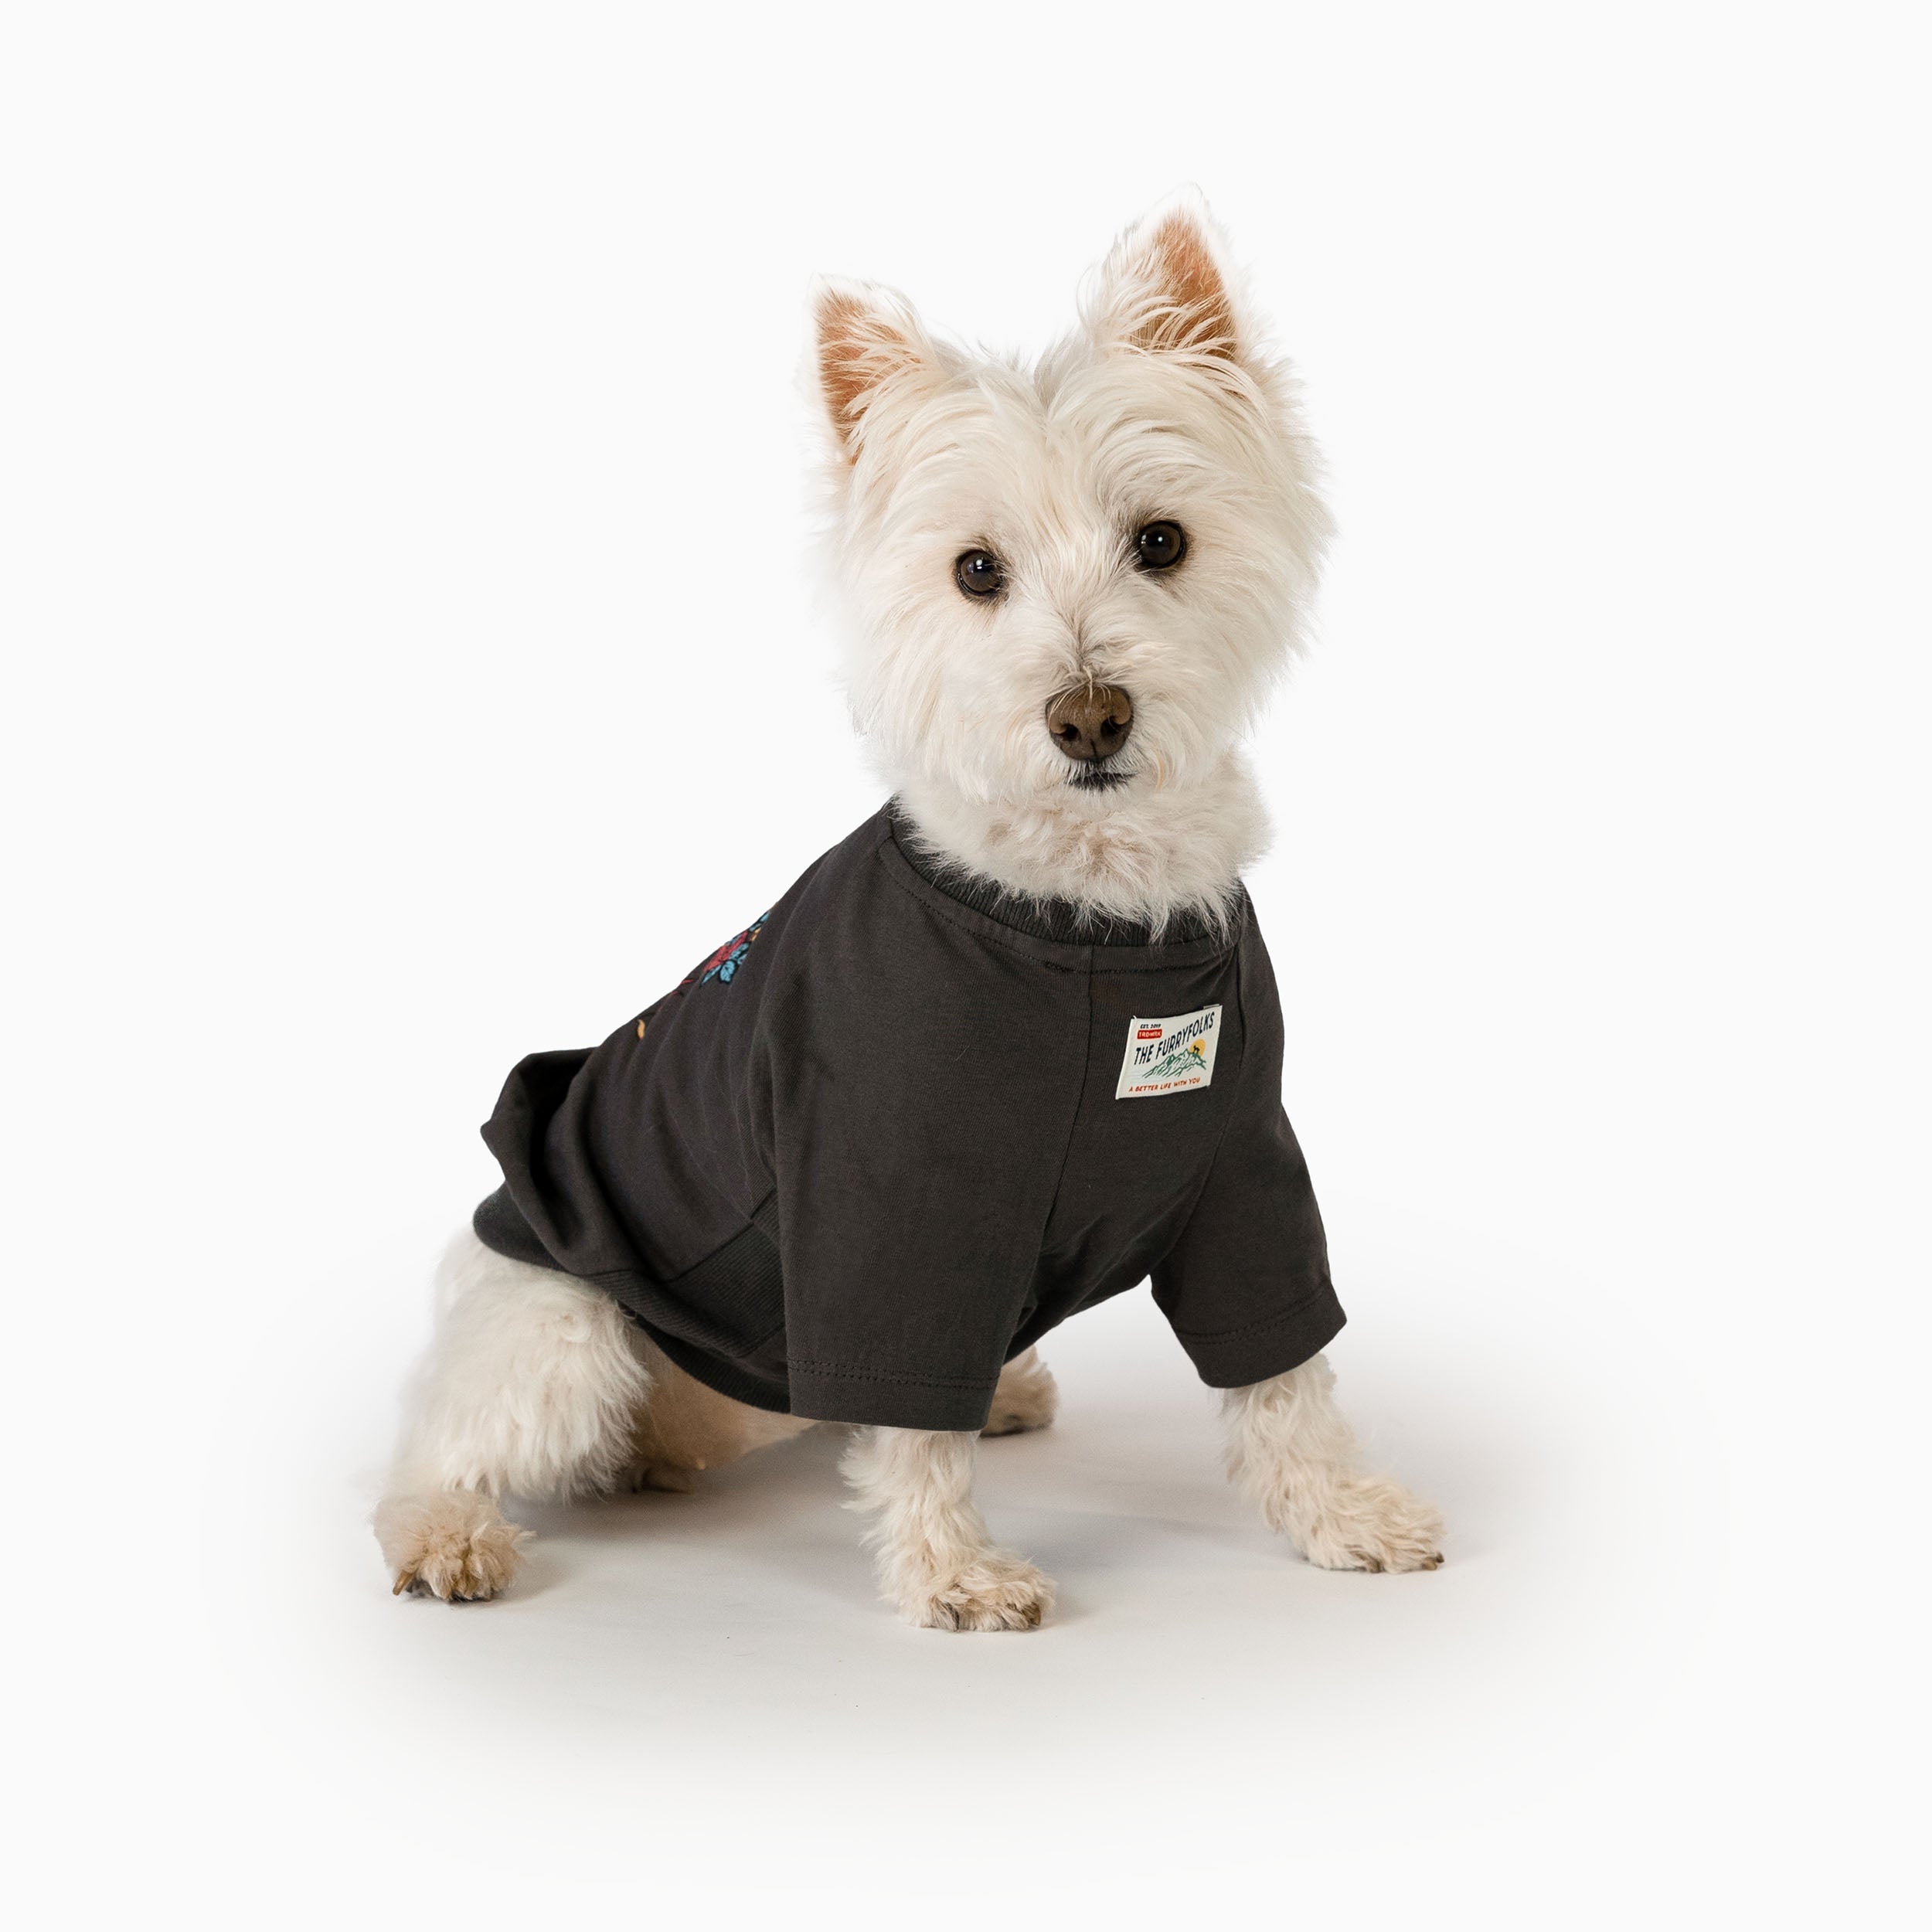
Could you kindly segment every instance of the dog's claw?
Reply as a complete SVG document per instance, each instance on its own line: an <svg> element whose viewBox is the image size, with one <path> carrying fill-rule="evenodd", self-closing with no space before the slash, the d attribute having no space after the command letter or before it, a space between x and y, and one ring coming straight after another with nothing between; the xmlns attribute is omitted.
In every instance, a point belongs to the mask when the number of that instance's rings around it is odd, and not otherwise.
<svg viewBox="0 0 1932 1932"><path fill-rule="evenodd" d="M1026 1631L1039 1628L1053 1599L1054 1585L1031 1565L1007 1552L988 1549L954 1576L930 1578L923 1589L915 1591L901 1605L907 1620L920 1627L954 1631Z"/></svg>
<svg viewBox="0 0 1932 1932"><path fill-rule="evenodd" d="M1437 1512L1385 1477L1353 1475L1318 1498L1319 1506L1298 1526L1298 1541L1308 1560L1321 1567L1371 1573L1399 1573L1437 1569L1443 1560L1437 1540L1443 1529Z"/></svg>
<svg viewBox="0 0 1932 1932"><path fill-rule="evenodd" d="M376 1512L376 1527L393 1576L392 1594L427 1594L444 1601L485 1599L502 1590L515 1574L529 1533L503 1520L493 1499L473 1492L451 1491L387 1498Z"/></svg>

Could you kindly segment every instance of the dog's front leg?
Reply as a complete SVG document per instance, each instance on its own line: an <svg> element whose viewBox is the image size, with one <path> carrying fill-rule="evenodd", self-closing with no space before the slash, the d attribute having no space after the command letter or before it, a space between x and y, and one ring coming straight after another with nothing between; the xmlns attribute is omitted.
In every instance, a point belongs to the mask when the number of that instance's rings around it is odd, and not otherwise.
<svg viewBox="0 0 1932 1932"><path fill-rule="evenodd" d="M995 1546L970 1492L978 1439L971 1434L877 1427L859 1430L845 1454L842 1468L855 1494L851 1506L876 1515L866 1540L876 1549L882 1590L909 1621L923 1627L953 1630L1019 1630L1036 1627L1053 1601L1053 1583L1016 1553Z"/></svg>
<svg viewBox="0 0 1932 1932"><path fill-rule="evenodd" d="M1389 1478L1364 1471L1353 1432L1334 1400L1335 1376L1319 1354L1296 1369L1260 1383L1227 1392L1226 1409L1230 1429L1229 1473L1257 1501L1270 1527L1286 1535L1311 1563L1327 1568L1394 1571L1435 1569L1441 1563L1440 1514Z"/></svg>

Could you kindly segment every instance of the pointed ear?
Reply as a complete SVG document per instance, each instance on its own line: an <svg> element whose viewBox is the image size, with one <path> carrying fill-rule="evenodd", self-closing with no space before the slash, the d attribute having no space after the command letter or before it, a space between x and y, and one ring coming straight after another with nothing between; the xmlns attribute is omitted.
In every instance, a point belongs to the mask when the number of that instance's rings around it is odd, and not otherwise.
<svg viewBox="0 0 1932 1932"><path fill-rule="evenodd" d="M1153 213L1122 235L1099 271L1096 291L1089 306L1089 325L1097 338L1106 343L1152 353L1183 353L1239 362L1248 345L1243 341L1220 233L1199 196L1187 196Z"/></svg>
<svg viewBox="0 0 1932 1932"><path fill-rule="evenodd" d="M813 293L816 369L820 393L840 451L848 462L855 459L866 413L884 389L906 379L936 367L935 353L910 304L894 291L873 284L821 280Z"/></svg>

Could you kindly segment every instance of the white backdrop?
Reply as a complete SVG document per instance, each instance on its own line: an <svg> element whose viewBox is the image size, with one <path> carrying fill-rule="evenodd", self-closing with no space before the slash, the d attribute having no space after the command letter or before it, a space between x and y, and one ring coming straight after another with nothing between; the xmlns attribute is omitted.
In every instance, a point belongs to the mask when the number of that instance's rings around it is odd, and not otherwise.
<svg viewBox="0 0 1932 1932"><path fill-rule="evenodd" d="M30 1856L9 1887L46 1924L624 1920L1573 1926L1900 1923L1920 1760L1926 1291L1926 78L1914 9L81 5L11 11L0 40L0 597L8 650L11 1509L7 1602ZM673 981L876 804L809 600L811 444L796 383L809 274L887 280L937 322L991 343L1042 344L1070 315L1077 276L1145 206L1200 182L1308 387L1342 529L1318 641L1257 743L1278 838L1252 880L1288 1014L1288 1103L1311 1158L1352 1325L1332 1352L1358 1421L1449 1516L1448 1566L1400 1578L1315 1573L1273 1544L1220 1483L1210 1400L1141 1294L1055 1338L1060 1425L992 1446L984 1488L995 1526L1060 1582L1063 1607L1026 1638L949 1638L900 1628L872 1598L832 1444L809 1438L689 1498L538 1513L545 1535L514 1595L461 1611L393 1600L364 1520L442 1238L491 1182L476 1128L515 1058L586 1043Z"/></svg>

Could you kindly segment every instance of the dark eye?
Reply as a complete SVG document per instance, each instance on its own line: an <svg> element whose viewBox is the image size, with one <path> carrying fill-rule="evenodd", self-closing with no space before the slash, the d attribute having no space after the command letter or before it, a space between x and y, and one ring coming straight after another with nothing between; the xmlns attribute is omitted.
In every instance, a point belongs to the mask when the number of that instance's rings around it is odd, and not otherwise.
<svg viewBox="0 0 1932 1932"><path fill-rule="evenodd" d="M1165 570L1179 563L1186 553L1186 537L1181 526L1171 521L1155 521L1141 529L1135 539L1137 558L1142 567L1155 570Z"/></svg>
<svg viewBox="0 0 1932 1932"><path fill-rule="evenodd" d="M995 595L1004 587L1005 575L998 560L989 552L975 549L963 553L955 562L955 580L961 590L971 598L985 599Z"/></svg>

